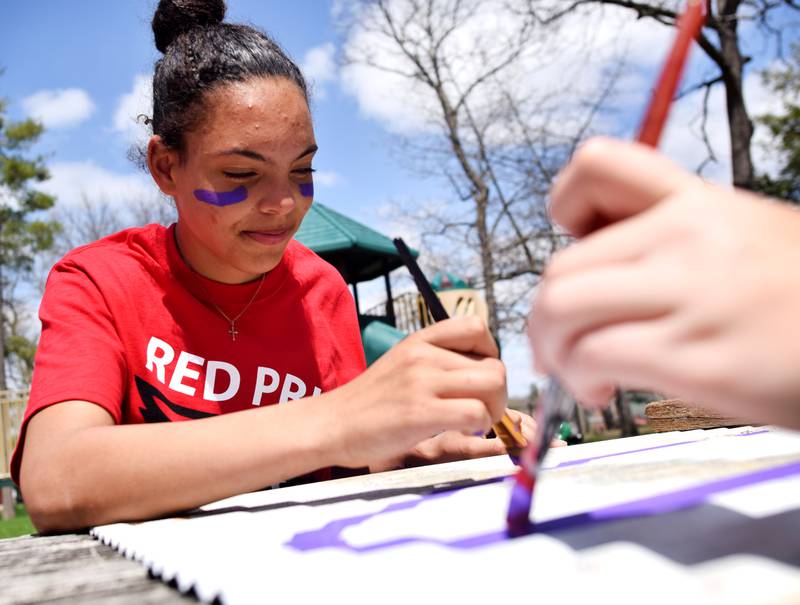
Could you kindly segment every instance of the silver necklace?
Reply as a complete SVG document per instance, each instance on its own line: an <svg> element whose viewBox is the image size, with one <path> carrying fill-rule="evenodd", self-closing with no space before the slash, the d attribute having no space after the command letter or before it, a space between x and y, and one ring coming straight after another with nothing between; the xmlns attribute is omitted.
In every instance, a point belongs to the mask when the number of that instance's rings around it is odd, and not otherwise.
<svg viewBox="0 0 800 605"><path fill-rule="evenodd" d="M230 317L212 300L210 295L202 283L198 281L199 286L200 285L207 297L208 301L216 310L229 324L228 334L229 333L233 342L239 333L235 325L252 304L256 298L265 280L266 274L264 272L256 289L248 302L236 316L232 318Z"/></svg>

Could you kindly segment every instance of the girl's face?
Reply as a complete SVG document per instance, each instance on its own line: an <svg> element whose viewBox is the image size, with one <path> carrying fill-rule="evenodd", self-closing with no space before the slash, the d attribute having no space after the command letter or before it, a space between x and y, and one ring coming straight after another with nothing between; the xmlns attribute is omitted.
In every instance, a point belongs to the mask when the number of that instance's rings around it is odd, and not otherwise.
<svg viewBox="0 0 800 605"><path fill-rule="evenodd" d="M312 160L317 148L308 106L298 86L285 78L259 78L225 85L207 94L200 126L184 135L185 151L182 161L155 136L149 150L151 170L163 191L175 199L178 212L177 239L182 254L194 269L209 278L226 283L240 283L254 279L276 266L313 200Z"/></svg>

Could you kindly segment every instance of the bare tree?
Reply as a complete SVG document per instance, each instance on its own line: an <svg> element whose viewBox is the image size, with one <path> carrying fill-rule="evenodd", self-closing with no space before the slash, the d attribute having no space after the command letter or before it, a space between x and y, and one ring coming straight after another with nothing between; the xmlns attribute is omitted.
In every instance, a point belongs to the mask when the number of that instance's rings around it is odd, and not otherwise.
<svg viewBox="0 0 800 605"><path fill-rule="evenodd" d="M689 86L686 92L705 89L703 112L703 125L708 114L708 91L715 85L722 84L725 88L728 123L731 145L731 161L734 185L750 189L756 184L751 153L751 144L754 128L748 111L743 88L745 66L751 59L743 53L740 26L744 24L754 24L767 41L771 40L779 57L783 51L783 36L789 28L798 26L797 22L792 23L785 17L792 11L800 11L800 3L796 0L704 0L707 5L707 20L698 40L699 45L718 71L702 81ZM555 21L572 12L593 5L621 7L632 11L638 19L649 19L669 27L676 26L678 15L675 0L571 0L555 7L550 0L528 0L530 17L540 21ZM703 138L709 149L710 158L714 155L703 126Z"/></svg>
<svg viewBox="0 0 800 605"><path fill-rule="evenodd" d="M176 220L175 205L156 195L139 198L124 203L114 202L105 197L91 197L83 193L75 204L63 204L53 211L54 218L62 225L62 233L58 245L58 251L61 255L78 246L97 240L126 228L154 223L167 225Z"/></svg>
<svg viewBox="0 0 800 605"><path fill-rule="evenodd" d="M500 328L520 319L530 292L548 259L564 238L553 230L544 204L552 179L586 133L610 87L594 90L591 100L575 91L568 78L550 77L548 87L537 86L536 77L548 67L547 58L558 52L555 26L538 24L522 8L500 0L363 0L351 11L344 60L346 69L356 67L399 81L403 103L413 107L418 120L417 130L402 138L402 154L421 174L442 176L451 187L456 202L420 208L413 217L423 230L423 244L435 240L442 244L437 264L452 271L457 262L484 292L489 312L489 328L497 336ZM470 276L469 266L479 266L479 273Z"/></svg>
<svg viewBox="0 0 800 605"><path fill-rule="evenodd" d="M39 329L35 311L38 299L43 294L46 280L52 265L73 248L89 243L128 227L156 223L167 225L177 220L174 205L157 195L135 199L124 205L118 202L113 203L107 198L92 198L83 193L77 202L61 204L50 211L49 218L60 226L52 247L38 254L32 261L32 270L25 274L9 274L6 285L7 295L4 301L7 332L5 347L7 352L6 367L10 384L19 385L29 384L32 371Z"/></svg>
<svg viewBox="0 0 800 605"><path fill-rule="evenodd" d="M62 255L74 248L99 239L122 229L127 221L125 217L126 211L111 204L107 198L91 198L83 192L78 202L73 205L62 205L52 213L62 226L62 233L59 239L57 254Z"/></svg>
<svg viewBox="0 0 800 605"><path fill-rule="evenodd" d="M152 196L139 198L133 201L128 207L128 214L131 226L142 226L153 223L167 226L177 221L177 211L172 200L161 194L153 194Z"/></svg>
<svg viewBox="0 0 800 605"><path fill-rule="evenodd" d="M175 221L177 217L174 205L159 195L144 197L122 203L114 202L105 197L91 197L83 193L75 203L63 203L52 211L52 216L61 226L61 231L54 246L45 254L40 255L36 262L36 287L40 296L43 292L49 270L56 261L72 249L97 240L129 227L145 225L151 223L168 225Z"/></svg>

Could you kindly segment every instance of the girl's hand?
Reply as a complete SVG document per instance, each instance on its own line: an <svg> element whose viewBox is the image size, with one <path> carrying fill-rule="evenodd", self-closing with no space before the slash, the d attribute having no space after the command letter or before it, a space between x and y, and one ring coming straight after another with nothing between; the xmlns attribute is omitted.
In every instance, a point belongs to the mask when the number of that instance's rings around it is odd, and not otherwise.
<svg viewBox="0 0 800 605"><path fill-rule="evenodd" d="M334 465L351 467L379 465L403 455L423 441L446 430L470 435L488 432L492 424L502 416L507 400L505 367L498 358L498 350L491 335L482 320L476 317L463 317L443 321L409 336L383 356L364 373L343 387L319 397L318 413L326 424L319 433L329 435ZM441 437L438 445L441 452L444 441L451 447L451 437Z"/></svg>
<svg viewBox="0 0 800 605"><path fill-rule="evenodd" d="M706 404L733 415L800 426L800 314L800 214L793 209L766 201L751 194L705 184L651 150L635 145L597 139L587 144L561 176L551 198L554 218L583 240L555 256L545 275L531 314L530 333L538 370L558 375L581 403L598 406L607 402L616 386L650 390Z"/></svg>
<svg viewBox="0 0 800 605"><path fill-rule="evenodd" d="M389 459L371 465L370 469L373 473L400 468L442 463L460 460L502 455L507 453L502 441L498 438L485 439L482 435L466 434L456 431L445 431L435 436L421 441L409 451ZM506 412L527 441L534 439L536 431L536 422L528 415L507 408Z"/></svg>

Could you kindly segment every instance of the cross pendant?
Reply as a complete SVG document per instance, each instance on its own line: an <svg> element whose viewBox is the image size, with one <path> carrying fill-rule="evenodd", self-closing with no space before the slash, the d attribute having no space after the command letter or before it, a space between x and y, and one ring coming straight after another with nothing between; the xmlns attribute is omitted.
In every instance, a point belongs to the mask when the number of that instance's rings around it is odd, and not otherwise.
<svg viewBox="0 0 800 605"><path fill-rule="evenodd" d="M230 327L228 331L230 335L232 340L235 341L238 334L238 332L235 327L235 323L231 321L230 326Z"/></svg>

